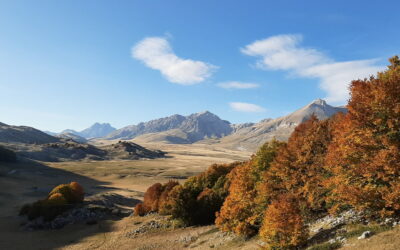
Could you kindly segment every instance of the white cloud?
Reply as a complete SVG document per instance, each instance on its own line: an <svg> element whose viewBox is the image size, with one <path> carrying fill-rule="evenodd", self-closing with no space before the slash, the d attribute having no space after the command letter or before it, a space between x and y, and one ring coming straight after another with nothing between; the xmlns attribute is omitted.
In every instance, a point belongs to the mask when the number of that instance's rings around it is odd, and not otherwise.
<svg viewBox="0 0 400 250"><path fill-rule="evenodd" d="M225 82L219 83L216 85L222 88L231 89L247 89L256 88L260 87L260 85L256 83L239 82L237 81L231 81L229 82Z"/></svg>
<svg viewBox="0 0 400 250"><path fill-rule="evenodd" d="M306 48L298 46L302 40L302 35L278 35L263 40L259 40L252 43L241 49L242 53L251 56L258 57L257 66L265 70L285 70L298 77L317 78L320 82L320 88L327 93L326 99L330 102L337 103L344 103L348 98L348 86L351 80L368 77L383 69L383 67L376 65L377 60L360 60L340 62L336 62L323 53L313 48Z"/></svg>
<svg viewBox="0 0 400 250"><path fill-rule="evenodd" d="M232 102L228 104L230 105L230 106L233 110L243 112L265 112L266 110L266 109L262 107L255 104L239 102Z"/></svg>
<svg viewBox="0 0 400 250"><path fill-rule="evenodd" d="M153 69L161 71L161 73L168 81L184 85L190 85L202 82L209 78L217 67L208 63L187 59L183 59L177 56L173 51L167 39L162 37L148 37L136 44L132 49L132 54L133 58L140 60L147 66Z"/></svg>
<svg viewBox="0 0 400 250"><path fill-rule="evenodd" d="M301 76L316 78L320 79L320 88L327 93L326 101L336 103L341 103L347 100L349 94L348 91L348 87L351 81L357 79L361 79L369 76L379 71L383 70L384 67L376 66L376 60L358 60L354 61L350 61L316 65L303 70L299 72Z"/></svg>

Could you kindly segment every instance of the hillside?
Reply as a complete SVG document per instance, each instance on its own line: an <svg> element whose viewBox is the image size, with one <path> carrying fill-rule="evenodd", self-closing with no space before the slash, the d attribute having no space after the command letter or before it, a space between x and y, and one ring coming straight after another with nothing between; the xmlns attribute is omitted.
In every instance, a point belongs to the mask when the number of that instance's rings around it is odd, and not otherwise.
<svg viewBox="0 0 400 250"><path fill-rule="evenodd" d="M238 150L253 151L265 142L270 140L273 138L286 141L297 125L307 120L312 114L316 115L318 119L322 120L326 119L339 112L347 112L346 108L342 107L335 107L328 105L324 100L318 99L286 116L275 119L265 119L258 123L254 124L249 123L245 124L234 125L235 129L235 132L217 141L203 141L206 143L216 143L224 147L233 148Z"/></svg>
<svg viewBox="0 0 400 250"><path fill-rule="evenodd" d="M56 137L67 139L71 139L77 142L82 143L87 143L87 139L83 137L73 133L69 132L66 132L56 135Z"/></svg>
<svg viewBox="0 0 400 250"><path fill-rule="evenodd" d="M231 133L233 130L229 121L221 120L218 116L208 111L192 114L188 116L176 115L140 123L136 125L131 125L115 131L106 137L106 139L132 139L142 135L153 133L150 137L150 141L154 141L155 139L172 143L192 143L207 138L220 138ZM153 134L162 132L160 135Z"/></svg>
<svg viewBox="0 0 400 250"><path fill-rule="evenodd" d="M5 143L20 143L37 144L41 144L57 142L59 141L59 139L34 128L26 126L16 126L8 125L0 122L0 142Z"/></svg>

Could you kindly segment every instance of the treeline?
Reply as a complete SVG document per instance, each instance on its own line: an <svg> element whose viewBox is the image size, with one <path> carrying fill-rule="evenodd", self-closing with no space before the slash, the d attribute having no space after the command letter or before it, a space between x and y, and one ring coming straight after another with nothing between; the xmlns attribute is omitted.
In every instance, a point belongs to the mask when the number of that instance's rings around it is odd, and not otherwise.
<svg viewBox="0 0 400 250"><path fill-rule="evenodd" d="M308 237L307 224L317 218L328 213L334 214L351 208L361 210L373 219L400 215L400 59L396 56L391 59L387 70L367 79L352 81L350 88L351 97L347 106L348 112L338 114L326 120L320 121L314 116L297 127L286 143L273 140L263 145L249 161L230 164L212 165L207 171L190 179L182 185L175 182L153 185L146 193L143 204L137 206L136 213L142 215L151 211L158 212L183 220L188 225L215 223L220 229L248 237L259 234L271 249L289 249L304 245Z"/></svg>

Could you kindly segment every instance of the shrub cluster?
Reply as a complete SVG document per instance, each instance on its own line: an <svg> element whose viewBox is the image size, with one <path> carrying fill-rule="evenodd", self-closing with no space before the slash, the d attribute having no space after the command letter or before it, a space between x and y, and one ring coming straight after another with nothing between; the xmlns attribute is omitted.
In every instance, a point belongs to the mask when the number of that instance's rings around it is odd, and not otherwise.
<svg viewBox="0 0 400 250"><path fill-rule="evenodd" d="M228 193L229 184L227 176L230 171L242 163L237 162L229 164L214 164L208 168L205 172L190 178L182 185L171 181L163 185L157 183L151 186L146 192L144 196L144 201L136 206L135 211L135 215L143 215L149 212L160 212L161 214L170 215L174 218L179 219L187 225L196 225L213 223L215 219L215 214L221 207Z"/></svg>
<svg viewBox="0 0 400 250"><path fill-rule="evenodd" d="M213 164L203 173L197 176L191 177L182 185L175 187L171 192L170 197L167 203L168 207L167 212L174 218L182 220L187 225L201 225L213 223L215 219L216 214L219 210L228 194L229 182L227 175L237 166L243 164L240 162L236 162L229 164Z"/></svg>
<svg viewBox="0 0 400 250"><path fill-rule="evenodd" d="M51 220L68 209L74 204L78 203L83 202L84 196L84 192L83 188L78 182L72 182L68 184L62 184L56 187L51 191L46 199L40 200L33 203L29 204L23 206L20 211L20 215L27 215L30 220L40 217L43 217L46 222Z"/></svg>
<svg viewBox="0 0 400 250"><path fill-rule="evenodd" d="M156 183L151 186L147 190L144 195L144 199L143 203L140 203L136 205L134 212L135 215L142 216L150 212L156 212L165 213L165 207L171 190L176 186L180 184L176 181L172 181L172 180L164 184Z"/></svg>

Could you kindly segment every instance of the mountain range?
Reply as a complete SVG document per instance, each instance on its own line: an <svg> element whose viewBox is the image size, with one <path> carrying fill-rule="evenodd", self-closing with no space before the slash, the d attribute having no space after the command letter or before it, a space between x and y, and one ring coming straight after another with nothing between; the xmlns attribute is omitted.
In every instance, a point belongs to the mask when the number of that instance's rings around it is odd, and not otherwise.
<svg viewBox="0 0 400 250"><path fill-rule="evenodd" d="M129 126L123 128L115 131L108 135L105 139L121 139L128 140L133 139L140 143L156 142L173 143L198 143L215 144L233 149L240 150L252 151L256 149L263 143L274 138L281 140L287 140L291 133L297 125L307 120L312 114L316 115L318 119L326 119L339 112L347 112L346 107L335 107L328 104L323 99L318 99L288 115L274 119L268 118L256 123L232 124L207 111L186 116L179 115L175 115Z"/></svg>
<svg viewBox="0 0 400 250"><path fill-rule="evenodd" d="M268 118L256 123L231 124L230 122L221 119L216 115L208 111L196 113L186 116L176 114L171 116L140 123L136 125L127 126L117 130L107 123L96 123L90 127L79 132L72 130L66 130L53 136L50 135L33 128L24 126L13 126L0 123L0 142L6 143L9 142L41 144L46 143L58 142L61 138L73 140L80 143L87 143L87 139L94 138L99 138L107 140L133 140L139 143L147 143L152 142L161 143L185 144L198 143L218 145L222 147L238 150L253 151L265 142L274 138L281 140L287 140L291 133L297 125L306 120L314 113L319 119L326 119L338 112L347 112L346 107L335 107L331 106L321 99L318 99L288 115L274 119Z"/></svg>
<svg viewBox="0 0 400 250"><path fill-rule="evenodd" d="M56 133L48 131L43 131L46 133L50 135L59 137L64 138L69 138L79 142L86 142L86 139L105 137L106 136L112 132L116 130L117 129L113 127L108 123L99 123L95 122L92 126L81 131L77 131L70 129L63 130L62 132L58 133Z"/></svg>
<svg viewBox="0 0 400 250"><path fill-rule="evenodd" d="M156 141L163 140L173 143L193 143L208 138L220 138L230 134L233 130L230 123L228 121L222 120L214 114L208 111L197 113L186 116L178 115L178 114L167 117L140 123L136 125L131 125L117 130L108 135L105 139L121 139L126 140L133 139L139 136L145 135L146 138L157 137L152 139Z"/></svg>

